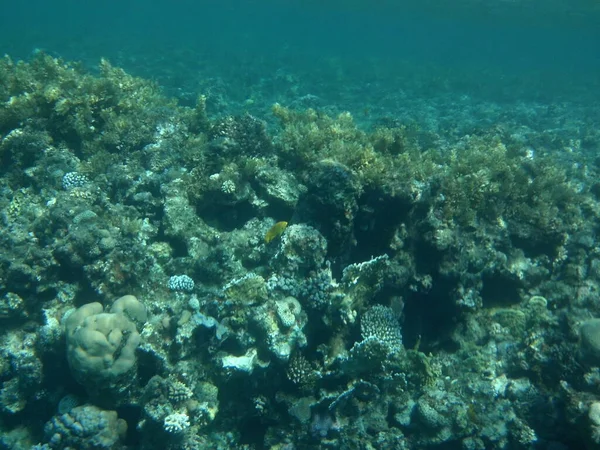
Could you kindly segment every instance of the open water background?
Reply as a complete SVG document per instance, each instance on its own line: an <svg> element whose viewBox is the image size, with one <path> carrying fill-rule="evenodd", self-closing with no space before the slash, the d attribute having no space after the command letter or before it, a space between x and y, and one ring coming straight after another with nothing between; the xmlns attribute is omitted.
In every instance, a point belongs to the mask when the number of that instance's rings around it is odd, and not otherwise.
<svg viewBox="0 0 600 450"><path fill-rule="evenodd" d="M190 102L201 91L222 90L222 109L290 100L292 96L316 95L341 109L359 110L376 106L390 91L401 89L420 95L437 95L441 92L484 97L488 100L527 100L594 102L600 97L600 5L590 1L468 1L456 2L436 0L410 1L249 1L238 0L209 1L110 1L96 2L31 0L19 2L3 2L0 18L0 51L16 58L26 58L38 48L69 60L80 60L92 67L103 57L137 75L153 78L163 85L168 93Z"/></svg>

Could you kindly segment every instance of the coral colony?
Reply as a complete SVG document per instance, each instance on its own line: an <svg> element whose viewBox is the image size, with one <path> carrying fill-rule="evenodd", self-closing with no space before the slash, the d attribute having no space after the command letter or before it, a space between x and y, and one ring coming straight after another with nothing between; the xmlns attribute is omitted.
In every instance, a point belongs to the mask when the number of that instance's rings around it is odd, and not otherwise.
<svg viewBox="0 0 600 450"><path fill-rule="evenodd" d="M567 146L570 139L559 130L552 136L521 135L509 126L447 140L426 130L387 122L363 130L348 112L333 116L313 110L272 105L274 127L248 114L213 117L206 114L206 97L199 97L196 107L178 106L153 84L102 61L96 75L40 52L28 62L0 59L0 132L2 232L0 263L0 449L37 449L401 449L454 448L466 450L564 448L564 437L589 448L600 448L600 252L595 242L600 224L598 168L585 159L565 165L558 152L543 151L544 145Z"/></svg>

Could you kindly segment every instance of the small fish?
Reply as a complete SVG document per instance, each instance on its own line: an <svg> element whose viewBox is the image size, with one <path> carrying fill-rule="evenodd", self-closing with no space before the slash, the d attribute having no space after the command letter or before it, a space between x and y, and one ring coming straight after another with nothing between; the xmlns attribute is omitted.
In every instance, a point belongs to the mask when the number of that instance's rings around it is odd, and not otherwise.
<svg viewBox="0 0 600 450"><path fill-rule="evenodd" d="M285 221L281 221L276 223L266 232L265 237L265 241L267 244L269 243L274 239L278 237L283 233L286 228L288 224L289 223Z"/></svg>

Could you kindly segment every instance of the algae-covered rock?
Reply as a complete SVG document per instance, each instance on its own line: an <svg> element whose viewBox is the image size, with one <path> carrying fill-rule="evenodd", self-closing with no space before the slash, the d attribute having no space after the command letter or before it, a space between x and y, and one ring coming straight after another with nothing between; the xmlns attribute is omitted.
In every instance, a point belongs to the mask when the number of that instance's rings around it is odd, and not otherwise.
<svg viewBox="0 0 600 450"><path fill-rule="evenodd" d="M580 347L581 357L584 362L588 364L596 365L600 364L600 319L591 319L584 322L580 325Z"/></svg>

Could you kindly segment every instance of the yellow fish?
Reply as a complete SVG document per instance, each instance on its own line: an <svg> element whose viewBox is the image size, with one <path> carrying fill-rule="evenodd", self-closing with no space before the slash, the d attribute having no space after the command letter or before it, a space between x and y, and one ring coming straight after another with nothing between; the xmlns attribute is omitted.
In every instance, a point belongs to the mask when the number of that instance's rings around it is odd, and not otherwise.
<svg viewBox="0 0 600 450"><path fill-rule="evenodd" d="M266 232L265 237L265 241L267 244L269 243L274 239L278 237L283 233L286 228L288 224L289 223L285 221L281 221L276 223Z"/></svg>

